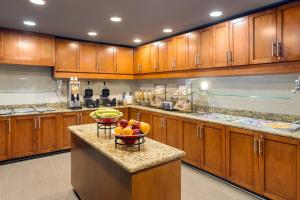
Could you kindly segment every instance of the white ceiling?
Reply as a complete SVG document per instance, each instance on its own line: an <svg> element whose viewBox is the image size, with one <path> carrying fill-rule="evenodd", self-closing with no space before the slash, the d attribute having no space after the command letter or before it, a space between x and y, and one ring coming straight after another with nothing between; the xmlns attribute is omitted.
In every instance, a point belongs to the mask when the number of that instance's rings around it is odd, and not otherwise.
<svg viewBox="0 0 300 200"><path fill-rule="evenodd" d="M85 40L133 46L135 45L132 40L135 38L141 38L144 43L168 36L168 34L163 33L162 29L166 27L171 27L174 31L172 34L181 32L196 27L211 23L221 18L215 19L209 17L209 12L215 10L222 10L224 14L222 18L225 18L276 3L282 1L274 0L46 0L46 5L42 6L38 6L31 3L27 0L0 0L0 27L3 27L52 34L59 36ZM34 20L37 24L35 27L29 28L22 24L24 20ZM111 16L116 16L123 17L122 23L113 23L109 20ZM92 30L98 32L99 35L95 38L88 37L87 32Z"/></svg>

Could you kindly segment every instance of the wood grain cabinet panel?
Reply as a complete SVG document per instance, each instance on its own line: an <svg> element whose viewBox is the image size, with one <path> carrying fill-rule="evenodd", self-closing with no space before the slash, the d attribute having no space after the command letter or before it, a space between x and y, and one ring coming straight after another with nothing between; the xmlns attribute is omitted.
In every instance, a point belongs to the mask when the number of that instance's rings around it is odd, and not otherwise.
<svg viewBox="0 0 300 200"><path fill-rule="evenodd" d="M166 41L166 71L174 71L176 68L176 42L175 38L171 38L167 40Z"/></svg>
<svg viewBox="0 0 300 200"><path fill-rule="evenodd" d="M122 108L118 108L116 109L123 113L123 117L120 118L120 120L123 119L129 120L129 108L126 107Z"/></svg>
<svg viewBox="0 0 300 200"><path fill-rule="evenodd" d="M174 67L176 71L179 70L185 70L186 68L186 36L184 35L180 35L175 38L176 40L176 52L175 63L175 67Z"/></svg>
<svg viewBox="0 0 300 200"><path fill-rule="evenodd" d="M161 42L157 42L158 50L157 48L158 54L158 71L160 72L164 72L166 67L166 45L164 41L159 41Z"/></svg>
<svg viewBox="0 0 300 200"><path fill-rule="evenodd" d="M81 112L80 115L80 124L89 124L96 123L94 119L91 117L90 118L90 113L93 111L87 111L85 112Z"/></svg>
<svg viewBox="0 0 300 200"><path fill-rule="evenodd" d="M117 47L116 48L116 72L120 74L133 74L133 50L129 48Z"/></svg>
<svg viewBox="0 0 300 200"><path fill-rule="evenodd" d="M177 118L165 117L164 120L164 124L166 135L166 144L167 144L176 148L184 150L183 149L183 124L182 120Z"/></svg>
<svg viewBox="0 0 300 200"><path fill-rule="evenodd" d="M259 141L260 147L260 164L261 190L263 195L269 198L274 199L280 199L293 200L300 199L300 192L299 188L300 180L300 164L299 157L300 153L299 146L299 141L294 140L289 138L285 138L271 135L264 134L266 135L260 135Z"/></svg>
<svg viewBox="0 0 300 200"><path fill-rule="evenodd" d="M56 71L74 72L78 72L79 70L79 43L75 41L59 39L56 39Z"/></svg>
<svg viewBox="0 0 300 200"><path fill-rule="evenodd" d="M199 127L197 123L187 122L184 121L183 124L183 150L184 150L186 154L184 158L184 161L188 162L190 164L200 168L201 166L201 140L198 133L199 129Z"/></svg>
<svg viewBox="0 0 300 200"><path fill-rule="evenodd" d="M42 115L38 117L38 149L39 153L44 153L51 152L55 151L59 149L59 116L55 114L50 114L48 115Z"/></svg>
<svg viewBox="0 0 300 200"><path fill-rule="evenodd" d="M215 25L212 27L213 33L213 63L212 67L224 67L229 65L228 59L229 59L228 55L229 51L229 22L225 22L220 24Z"/></svg>
<svg viewBox="0 0 300 200"><path fill-rule="evenodd" d="M159 50L158 43L153 43L149 45L150 51L150 72L158 72L159 70Z"/></svg>
<svg viewBox="0 0 300 200"><path fill-rule="evenodd" d="M220 125L207 123L201 123L199 126L199 136L201 139L201 168L216 175L221 177L225 177L225 127Z"/></svg>
<svg viewBox="0 0 300 200"><path fill-rule="evenodd" d="M99 72L102 73L115 73L116 70L115 65L115 58L116 50L114 46L104 45L99 45L98 48L99 67Z"/></svg>
<svg viewBox="0 0 300 200"><path fill-rule="evenodd" d="M33 155L37 153L37 120L35 116L20 116L22 117L17 117L13 118L13 121L12 125L13 129L12 134L12 157L15 158L24 157Z"/></svg>
<svg viewBox="0 0 300 200"><path fill-rule="evenodd" d="M194 32L186 34L186 69L197 69L199 66L198 61L199 55L200 41L199 33L197 32Z"/></svg>
<svg viewBox="0 0 300 200"><path fill-rule="evenodd" d="M253 14L249 16L250 38L250 64L254 64L267 63L276 62L276 51L275 53L276 47L276 9L269 10Z"/></svg>
<svg viewBox="0 0 300 200"><path fill-rule="evenodd" d="M11 159L11 123L11 119L9 118L0 118L0 161L9 159L10 157Z"/></svg>
<svg viewBox="0 0 300 200"><path fill-rule="evenodd" d="M63 149L69 149L71 146L70 140L71 138L71 133L68 129L68 125L69 126L79 125L80 123L80 117L79 113L64 113L61 115L60 122L60 131L61 129L60 136L60 148Z"/></svg>
<svg viewBox="0 0 300 200"><path fill-rule="evenodd" d="M40 63L44 65L48 65L55 66L55 38L52 36L42 35L44 36L40 36L41 44L40 59Z"/></svg>
<svg viewBox="0 0 300 200"><path fill-rule="evenodd" d="M141 48L137 48L135 49L134 50L134 72L135 74L139 74L140 72L142 60L142 53Z"/></svg>
<svg viewBox="0 0 300 200"><path fill-rule="evenodd" d="M19 57L22 60L29 61L38 62L40 58L41 46L41 42L40 38L35 35L31 33L22 33L21 36L20 47L21 53Z"/></svg>
<svg viewBox="0 0 300 200"><path fill-rule="evenodd" d="M81 42L79 46L80 46L79 50L80 54L80 58L79 69L80 72L97 72L98 70L98 64L97 45L92 43L85 43Z"/></svg>
<svg viewBox="0 0 300 200"><path fill-rule="evenodd" d="M230 63L228 63L232 66L246 65L249 64L249 29L248 16L232 20L229 22L230 36L229 40L230 44Z"/></svg>
<svg viewBox="0 0 300 200"><path fill-rule="evenodd" d="M277 9L277 39L278 43L277 50L277 57L278 61L293 61L300 60L300 34L299 36L300 28L300 2L298 1L297 1L292 3L288 4L282 6Z"/></svg>
<svg viewBox="0 0 300 200"><path fill-rule="evenodd" d="M3 50L2 55L3 53L3 59L10 60L18 60L21 53L20 51L21 47L21 37L19 33L17 31L3 30L3 41L2 46Z"/></svg>
<svg viewBox="0 0 300 200"><path fill-rule="evenodd" d="M259 178L258 163L259 159L258 154L258 138L257 134L247 130L235 128L227 127L226 134L226 178L230 181L255 192L259 192Z"/></svg>
<svg viewBox="0 0 300 200"><path fill-rule="evenodd" d="M3 57L3 36L4 34L2 30L0 30L0 59L4 58Z"/></svg>
<svg viewBox="0 0 300 200"><path fill-rule="evenodd" d="M166 130L164 124L165 117L161 115L153 113L152 116L152 139L162 143L166 144Z"/></svg>
<svg viewBox="0 0 300 200"><path fill-rule="evenodd" d="M148 45L141 47L141 51L142 61L141 66L140 73L148 73L150 70L150 46Z"/></svg>
<svg viewBox="0 0 300 200"><path fill-rule="evenodd" d="M198 65L202 68L208 68L212 66L212 28L210 27L202 29L198 32L199 37L198 56L198 61L197 59Z"/></svg>

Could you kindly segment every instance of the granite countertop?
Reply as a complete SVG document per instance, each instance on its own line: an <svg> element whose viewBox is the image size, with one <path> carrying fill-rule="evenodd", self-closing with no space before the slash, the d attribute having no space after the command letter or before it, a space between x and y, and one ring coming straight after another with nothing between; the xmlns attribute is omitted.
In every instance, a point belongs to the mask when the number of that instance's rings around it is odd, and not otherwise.
<svg viewBox="0 0 300 200"><path fill-rule="evenodd" d="M214 119L215 118L209 118L204 115L196 115L192 113L186 113L170 111L167 111L155 108L148 107L136 105L129 105L127 106L118 106L112 108L120 108L127 107L145 110L145 111L156 112L169 115L176 116L184 118L197 120L205 122L209 122L240 128L271 134L300 139L300 130L295 132L290 132L285 130L279 129L275 129L267 126L254 124L241 123L246 117L239 116L235 115L225 115L227 117ZM24 115L47 114L54 113L75 112L88 111L92 111L97 108L83 108L79 110L72 110L62 107L55 107L55 111L49 111L41 113L37 112L25 113L18 113L6 115L1 115L2 117L19 116ZM248 120L259 120L254 117L252 118L247 117ZM233 118L236 120L230 121L225 118ZM273 121L267 120L270 122L277 122ZM278 121L281 123L283 122Z"/></svg>
<svg viewBox="0 0 300 200"><path fill-rule="evenodd" d="M148 138L146 138L146 142L142 146L140 151L134 150L129 150L115 149L114 139L109 139L107 135L105 138L105 135L100 133L100 138L97 137L97 131L96 124L91 124L87 125L73 126L69 127L69 129L74 134L78 136L87 143L93 147L101 153L108 157L126 170L130 173L134 173L154 166L174 160L179 159L185 155L183 151L155 141Z"/></svg>

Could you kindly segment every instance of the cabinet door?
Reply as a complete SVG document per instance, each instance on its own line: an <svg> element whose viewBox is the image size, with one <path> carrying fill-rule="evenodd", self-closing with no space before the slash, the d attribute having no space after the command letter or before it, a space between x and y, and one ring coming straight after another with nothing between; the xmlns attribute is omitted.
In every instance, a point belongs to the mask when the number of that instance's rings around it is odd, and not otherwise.
<svg viewBox="0 0 300 200"><path fill-rule="evenodd" d="M142 51L141 49L142 53L141 51L142 55L142 61L141 68L140 72L143 73L148 73L150 70L150 49L149 45L148 45L141 47Z"/></svg>
<svg viewBox="0 0 300 200"><path fill-rule="evenodd" d="M94 119L91 117L90 118L90 113L93 111L86 111L88 112L84 112L80 113L80 120L81 118L80 124L89 124L96 123Z"/></svg>
<svg viewBox="0 0 300 200"><path fill-rule="evenodd" d="M0 30L0 59L4 58L3 57L3 37L4 33L3 35L3 30Z"/></svg>
<svg viewBox="0 0 300 200"><path fill-rule="evenodd" d="M142 59L142 52L141 48L138 48L134 50L134 73L136 74L140 73L141 69Z"/></svg>
<svg viewBox="0 0 300 200"><path fill-rule="evenodd" d="M276 47L276 9L269 10L253 14L249 16L250 42L250 64L269 63L276 62L276 51L275 53Z"/></svg>
<svg viewBox="0 0 300 200"><path fill-rule="evenodd" d="M138 111L136 109L130 108L129 109L129 119L139 120L138 119L138 113L137 115Z"/></svg>
<svg viewBox="0 0 300 200"><path fill-rule="evenodd" d="M97 52L97 45L92 43L82 43L84 42L80 43L80 58L79 71L82 72L97 72L98 70L97 63L98 65Z"/></svg>
<svg viewBox="0 0 300 200"><path fill-rule="evenodd" d="M155 114L152 114L152 125L153 123L152 130L152 139L162 143L165 143L166 145L166 133L164 125L164 120L165 120L163 116Z"/></svg>
<svg viewBox="0 0 300 200"><path fill-rule="evenodd" d="M60 119L61 125L61 129L60 127L61 132L60 139L60 145L61 149L69 149L71 146L71 133L68 129L68 125L69 126L79 125L80 123L80 118L78 113L65 113L61 115L61 121Z"/></svg>
<svg viewBox="0 0 300 200"><path fill-rule="evenodd" d="M10 119L4 118L0 118L0 161L9 159L11 156L11 123Z"/></svg>
<svg viewBox="0 0 300 200"><path fill-rule="evenodd" d="M186 55L187 53L186 60L186 68L189 69L195 69L199 67L198 63L199 53L199 36L198 32L194 32L186 34Z"/></svg>
<svg viewBox="0 0 300 200"><path fill-rule="evenodd" d="M166 40L166 71L171 71L175 70L175 66L176 50L176 40L173 38Z"/></svg>
<svg viewBox="0 0 300 200"><path fill-rule="evenodd" d="M54 66L55 64L55 38L53 36L49 36L43 35L45 36L40 36L41 44L40 60L41 64L46 65Z"/></svg>
<svg viewBox="0 0 300 200"><path fill-rule="evenodd" d="M172 118L168 117L165 117L164 120L164 124L166 131L166 142L167 144L176 148L184 150L183 149L183 122L179 119Z"/></svg>
<svg viewBox="0 0 300 200"><path fill-rule="evenodd" d="M158 72L159 70L159 58L158 43L154 43L149 45L150 51L150 72Z"/></svg>
<svg viewBox="0 0 300 200"><path fill-rule="evenodd" d="M221 177L225 177L225 127L224 127L220 125L204 123L200 125L199 129L199 133L201 140L201 168L212 173Z"/></svg>
<svg viewBox="0 0 300 200"><path fill-rule="evenodd" d="M263 195L271 199L300 199L300 192L299 188L300 180L300 164L299 157L300 155L299 142L293 139L280 137L266 134L267 135L261 135L259 139L260 141L260 147L261 151L260 156L260 162L259 169L260 167L261 186L261 190L263 193Z"/></svg>
<svg viewBox="0 0 300 200"><path fill-rule="evenodd" d="M38 117L38 147L39 153L45 153L55 151L59 149L59 116L55 114L50 114L52 115L43 115Z"/></svg>
<svg viewBox="0 0 300 200"><path fill-rule="evenodd" d="M293 61L300 60L300 39L299 35L300 29L300 2L298 1L293 3L287 4L278 8L277 11L277 39L279 43L278 45L277 54L278 55L277 59L280 61Z"/></svg>
<svg viewBox="0 0 300 200"><path fill-rule="evenodd" d="M202 29L198 32L199 40L198 53L199 55L198 60L198 64L203 68L208 68L212 66L212 28L211 27Z"/></svg>
<svg viewBox="0 0 300 200"><path fill-rule="evenodd" d="M197 167L200 167L201 165L201 140L198 133L198 124L189 122L183 122L183 137L184 139L183 148L186 154L183 160Z"/></svg>
<svg viewBox="0 0 300 200"><path fill-rule="evenodd" d="M122 74L133 74L133 50L129 48L116 47L116 63L117 73Z"/></svg>
<svg viewBox="0 0 300 200"><path fill-rule="evenodd" d="M56 39L56 71L76 72L78 72L79 68L79 43L75 41L59 39Z"/></svg>
<svg viewBox="0 0 300 200"><path fill-rule="evenodd" d="M118 108L116 109L123 113L123 117L119 118L122 119L130 120L129 119L129 108L125 108L127 107L123 108Z"/></svg>
<svg viewBox="0 0 300 200"><path fill-rule="evenodd" d="M20 59L26 61L31 61L35 62L39 61L40 57L41 45L40 37L37 36L37 35L30 33L22 33L21 36L21 40L20 44L21 48L21 52Z"/></svg>
<svg viewBox="0 0 300 200"><path fill-rule="evenodd" d="M17 117L13 119L12 143L12 156L13 158L24 157L33 155L38 152L37 151L37 120L35 116L26 116L22 117Z"/></svg>
<svg viewBox="0 0 300 200"><path fill-rule="evenodd" d="M228 61L229 45L229 23L227 22L223 22L225 23L218 24L214 26L213 27L213 67L224 67L229 65Z"/></svg>
<svg viewBox="0 0 300 200"><path fill-rule="evenodd" d="M233 20L232 19L229 23L230 29L230 65L233 66L245 65L249 64L249 41L248 18L247 16L245 17L240 18Z"/></svg>
<svg viewBox="0 0 300 200"><path fill-rule="evenodd" d="M4 30L3 33L3 41L2 45L3 53L2 51L3 57L3 59L12 60L18 60L21 52L20 51L20 45L21 37L19 33L15 31Z"/></svg>
<svg viewBox="0 0 300 200"><path fill-rule="evenodd" d="M158 69L159 67L158 71L160 72L164 72L166 67L166 43L164 41L160 41L159 43L158 41L158 67L159 65Z"/></svg>
<svg viewBox="0 0 300 200"><path fill-rule="evenodd" d="M241 186L253 191L258 192L259 175L258 166L258 140L256 134L251 131L246 130L242 129L228 127L226 131L226 179Z"/></svg>
<svg viewBox="0 0 300 200"><path fill-rule="evenodd" d="M115 71L115 47L111 46L104 45L100 45L99 47L98 45L98 50L99 56L98 54L99 62L99 72L104 73L114 73Z"/></svg>
<svg viewBox="0 0 300 200"><path fill-rule="evenodd" d="M186 37L185 35L181 35L176 37L176 51L175 66L175 70L185 70L186 66Z"/></svg>

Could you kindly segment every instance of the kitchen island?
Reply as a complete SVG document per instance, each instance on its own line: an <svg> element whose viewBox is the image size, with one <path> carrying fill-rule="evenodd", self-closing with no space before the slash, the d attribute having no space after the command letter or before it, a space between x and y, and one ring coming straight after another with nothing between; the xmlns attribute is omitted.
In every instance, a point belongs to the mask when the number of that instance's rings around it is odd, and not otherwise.
<svg viewBox="0 0 300 200"><path fill-rule="evenodd" d="M96 199L115 200L181 200L181 159L184 155L184 152L180 150L147 138L140 151L132 149L126 149L115 148L114 139L110 139L102 133L98 139L97 134L96 124L73 126L69 128L72 133L71 138L72 143L71 154L71 182L76 193L83 200L92 200Z"/></svg>

